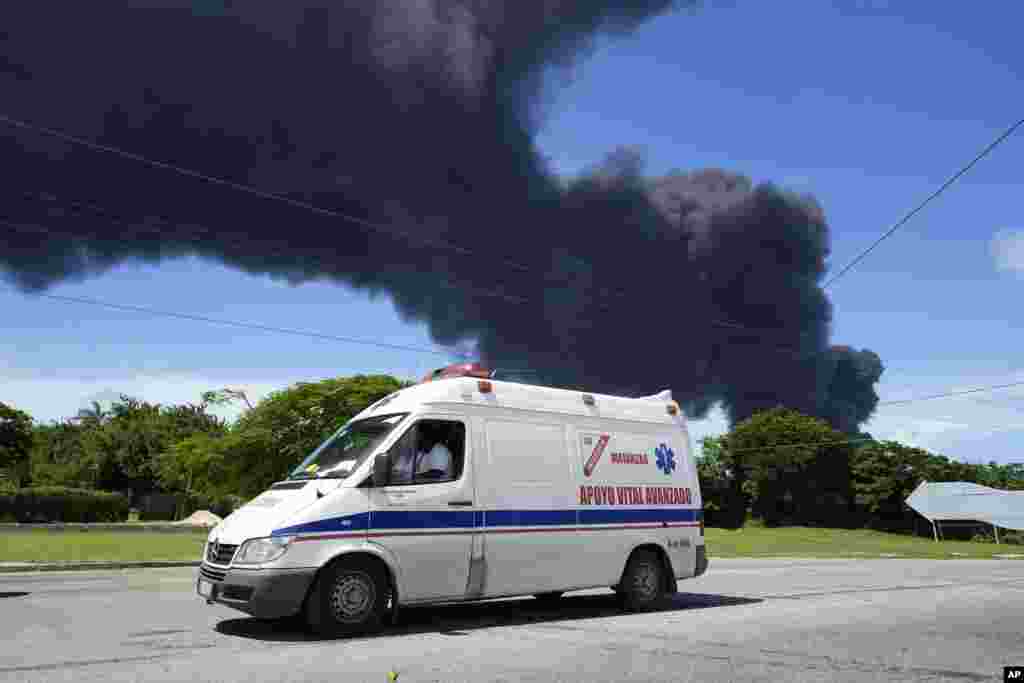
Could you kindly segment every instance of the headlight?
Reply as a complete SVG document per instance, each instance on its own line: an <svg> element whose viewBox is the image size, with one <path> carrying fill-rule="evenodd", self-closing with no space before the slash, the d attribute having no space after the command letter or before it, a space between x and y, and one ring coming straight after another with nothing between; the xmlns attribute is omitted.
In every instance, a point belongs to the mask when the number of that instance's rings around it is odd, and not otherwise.
<svg viewBox="0 0 1024 683"><path fill-rule="evenodd" d="M233 561L234 564L259 564L278 560L285 552L295 537L287 536L253 539L246 541L238 552Z"/></svg>

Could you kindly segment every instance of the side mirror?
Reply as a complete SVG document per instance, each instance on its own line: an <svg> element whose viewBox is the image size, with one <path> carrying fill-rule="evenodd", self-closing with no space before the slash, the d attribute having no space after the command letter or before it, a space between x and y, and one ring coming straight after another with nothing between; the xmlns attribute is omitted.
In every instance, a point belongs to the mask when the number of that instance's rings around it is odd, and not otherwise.
<svg viewBox="0 0 1024 683"><path fill-rule="evenodd" d="M386 454L379 454L374 458L372 480L374 487L386 486L388 484L390 467L390 457Z"/></svg>

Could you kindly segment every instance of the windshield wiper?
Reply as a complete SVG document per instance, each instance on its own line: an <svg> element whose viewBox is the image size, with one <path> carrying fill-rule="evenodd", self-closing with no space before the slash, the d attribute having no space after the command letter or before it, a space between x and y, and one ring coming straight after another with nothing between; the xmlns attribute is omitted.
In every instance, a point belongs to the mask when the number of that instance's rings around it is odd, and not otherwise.
<svg viewBox="0 0 1024 683"><path fill-rule="evenodd" d="M319 477L319 479L342 479L347 478L350 474L352 470L334 470L336 471L331 471Z"/></svg>

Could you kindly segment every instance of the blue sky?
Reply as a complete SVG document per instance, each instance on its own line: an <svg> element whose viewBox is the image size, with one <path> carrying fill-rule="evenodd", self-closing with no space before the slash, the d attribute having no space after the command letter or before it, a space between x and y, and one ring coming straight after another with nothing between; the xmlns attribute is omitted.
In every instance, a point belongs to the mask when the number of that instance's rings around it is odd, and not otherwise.
<svg viewBox="0 0 1024 683"><path fill-rule="evenodd" d="M636 145L646 152L651 174L716 166L814 194L825 209L833 234L833 268L841 267L1024 113L1024 66L1017 27L1024 25L1024 5L991 2L982 13L962 3L800 2L711 4L706 10L660 17L629 37L604 40L573 71L571 84L554 92L538 142L557 170L568 176L598 161L616 144ZM1024 136L1019 132L830 289L835 309L835 341L878 351L888 368L879 389L883 401L1024 379L1024 164ZM399 352L41 300L6 290L0 294L4 334L0 336L0 398L44 421L70 415L91 400L126 393L165 403L193 401L207 388L244 387L254 399L293 383L358 372L387 372L414 378L445 362L444 356ZM433 346L423 327L401 321L386 298L374 300L329 284L289 285L189 257L156 265L126 264L96 279L59 285L53 293L416 346ZM899 439L961 459L1024 462L1024 389L880 408L867 428L878 437ZM696 437L726 429L720 413L694 424Z"/></svg>

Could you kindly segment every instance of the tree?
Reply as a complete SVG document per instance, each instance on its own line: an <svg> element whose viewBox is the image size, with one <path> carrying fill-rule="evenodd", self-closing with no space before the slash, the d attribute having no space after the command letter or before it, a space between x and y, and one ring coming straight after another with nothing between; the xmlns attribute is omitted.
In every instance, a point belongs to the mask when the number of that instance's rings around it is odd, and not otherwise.
<svg viewBox="0 0 1024 683"><path fill-rule="evenodd" d="M754 511L769 524L793 521L822 523L835 522L840 510L848 511L850 500L849 467L850 446L847 437L823 421L780 406L754 415L735 426L725 438L723 451L730 461L732 502L753 497Z"/></svg>
<svg viewBox="0 0 1024 683"><path fill-rule="evenodd" d="M369 405L409 385L387 375L359 375L347 378L336 378L313 383L299 383L287 389L273 393L239 418L224 442L224 466L229 476L237 483L239 492L244 496L254 495L274 481L281 479L328 436Z"/></svg>
<svg viewBox="0 0 1024 683"><path fill-rule="evenodd" d="M1024 490L1024 464L1013 464L1001 465L991 460L987 465L978 465L977 483L994 488L1006 490Z"/></svg>
<svg viewBox="0 0 1024 683"><path fill-rule="evenodd" d="M7 469L16 485L26 477L30 455L33 443L33 420L28 414L0 402L0 468Z"/></svg>
<svg viewBox="0 0 1024 683"><path fill-rule="evenodd" d="M49 485L79 487L94 486L98 478L98 467L92 468L94 460L88 457L89 453L85 441L85 436L88 429L80 421L65 420L49 424L39 424L34 427L33 447L30 462L31 479L35 485Z"/></svg>
<svg viewBox="0 0 1024 683"><path fill-rule="evenodd" d="M743 503L731 500L729 495L732 478L731 461L725 449L726 436L722 435L717 437L704 437L701 441L701 453L696 459L703 511L707 525L734 527L740 526Z"/></svg>
<svg viewBox="0 0 1024 683"><path fill-rule="evenodd" d="M890 441L872 443L855 451L851 460L853 488L858 502L871 516L874 526L893 530L912 528L916 515L905 505L905 501L922 481L936 482L965 481L1005 489L1024 488L1024 480L1014 480L1014 471L1021 471L1013 466L1000 466L995 463L987 465L973 465L952 460L925 450Z"/></svg>
<svg viewBox="0 0 1024 683"><path fill-rule="evenodd" d="M251 410L253 407L244 390L236 390L228 388L222 388L224 389L207 391L202 394L202 406L212 405L223 406L240 399L246 404L247 409Z"/></svg>
<svg viewBox="0 0 1024 683"><path fill-rule="evenodd" d="M108 417L108 413L104 410L99 402L94 400L89 408L80 409L75 419L81 424L88 427L96 427L102 425Z"/></svg>

